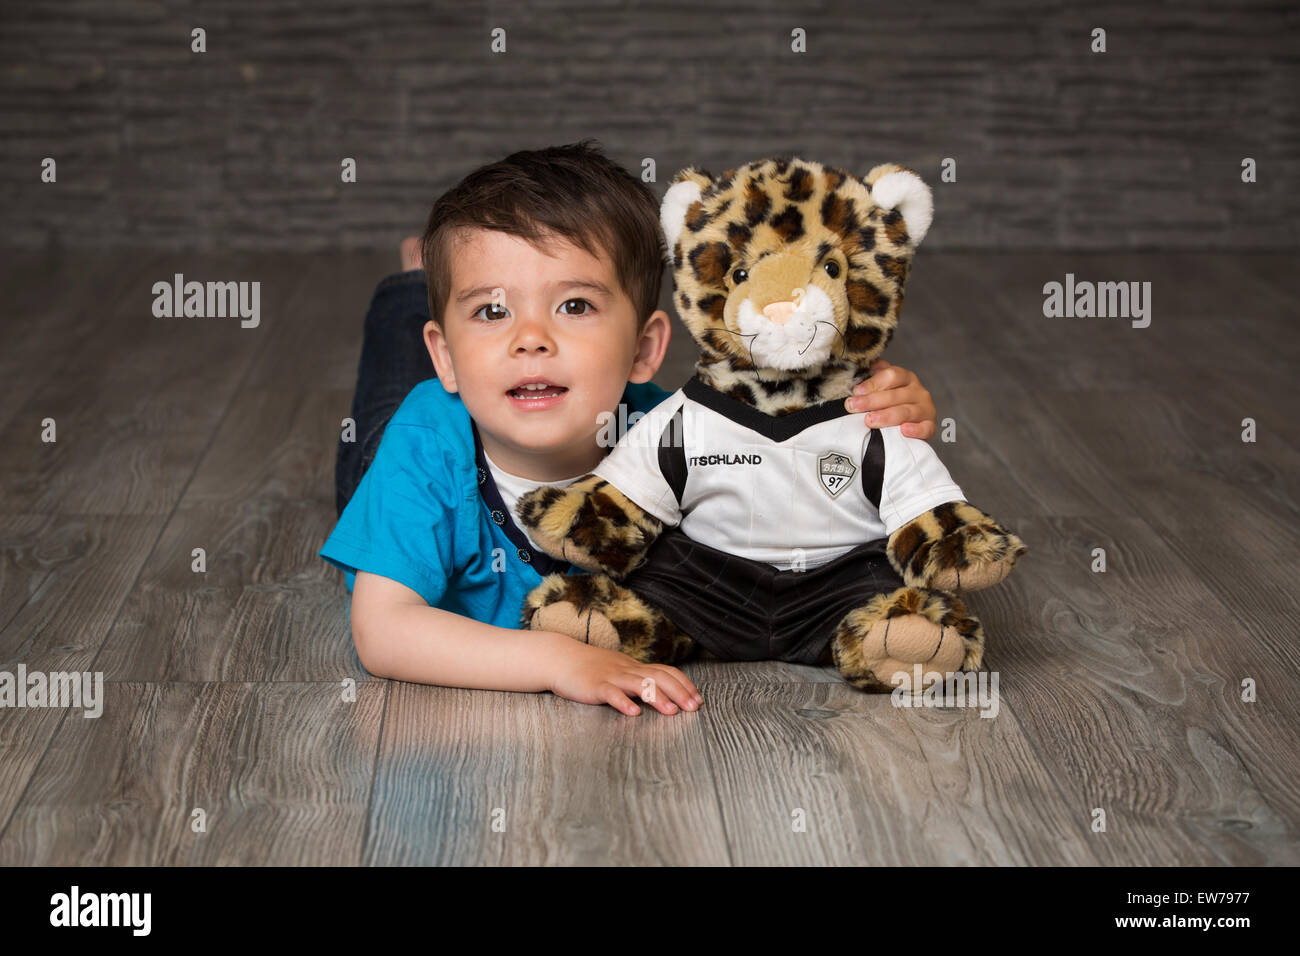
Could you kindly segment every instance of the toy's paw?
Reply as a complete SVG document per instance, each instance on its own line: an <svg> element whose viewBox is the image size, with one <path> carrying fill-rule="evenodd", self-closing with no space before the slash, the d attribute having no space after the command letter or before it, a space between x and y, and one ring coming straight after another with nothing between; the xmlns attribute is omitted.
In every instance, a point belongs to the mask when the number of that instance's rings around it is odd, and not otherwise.
<svg viewBox="0 0 1300 956"><path fill-rule="evenodd" d="M526 596L521 618L521 626L526 629L549 631L567 635L582 642L609 649L619 650L620 640L616 629L593 600L596 596L593 592L594 581L583 576L558 574L548 575Z"/></svg>
<svg viewBox="0 0 1300 956"><path fill-rule="evenodd" d="M643 600L634 592L605 575L558 574L547 575L526 597L521 616L521 628L557 632L595 646L618 651L645 663L675 663L686 659L694 651L694 642L675 627L663 613Z"/></svg>
<svg viewBox="0 0 1300 956"><path fill-rule="evenodd" d="M663 527L659 521L645 512L608 482L594 475L588 475L563 488L542 486L521 496L516 507L519 520L533 541L547 554L590 571L601 571L621 577L637 566Z"/></svg>
<svg viewBox="0 0 1300 956"><path fill-rule="evenodd" d="M620 650L620 641L616 630L609 620L597 610L591 609L581 612L571 602L560 602L541 609L532 617L531 628L567 634L575 639L595 646L613 650Z"/></svg>
<svg viewBox="0 0 1300 956"><path fill-rule="evenodd" d="M960 670L977 670L981 664L984 643L981 623L967 612L959 598L937 590L906 587L874 598L864 607L852 611L842 620L832 641L832 658L844 677L857 688L870 691L891 691L902 683L917 695L932 683Z"/></svg>
<svg viewBox="0 0 1300 956"><path fill-rule="evenodd" d="M520 496L515 507L517 520L532 542L552 557L585 566L564 554L569 523L565 519L570 519L580 506L583 496L572 486L566 489L549 486L541 486Z"/></svg>
<svg viewBox="0 0 1300 956"><path fill-rule="evenodd" d="M966 502L951 502L939 506L913 520L891 536L888 552L891 562L908 585L954 591L970 591L990 586L1004 579L1027 549L1018 536L1002 527L992 518Z"/></svg>
<svg viewBox="0 0 1300 956"><path fill-rule="evenodd" d="M930 586L939 590L971 591L997 584L1006 577L1027 549L1019 537L995 524L964 527L939 541L936 547L942 569L935 572Z"/></svg>

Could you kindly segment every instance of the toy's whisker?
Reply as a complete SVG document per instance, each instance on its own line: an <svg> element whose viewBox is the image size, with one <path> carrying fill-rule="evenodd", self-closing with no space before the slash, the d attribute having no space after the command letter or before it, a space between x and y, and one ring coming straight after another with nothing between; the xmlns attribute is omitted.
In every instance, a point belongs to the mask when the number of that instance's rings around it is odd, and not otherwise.
<svg viewBox="0 0 1300 956"><path fill-rule="evenodd" d="M815 328L814 328L810 337L809 341L803 348L799 350L798 354L802 355L812 344L815 341L817 332Z"/></svg>
<svg viewBox="0 0 1300 956"><path fill-rule="evenodd" d="M708 329L718 329L743 338L747 336L751 338L756 337L760 333L749 333L751 334L740 333L722 326L709 326Z"/></svg>
<svg viewBox="0 0 1300 956"><path fill-rule="evenodd" d="M841 357L845 356L847 349L847 341L840 330L832 323L821 320L815 320L815 324L825 324L830 326L842 340L843 346ZM814 332L814 338L816 333Z"/></svg>
<svg viewBox="0 0 1300 956"><path fill-rule="evenodd" d="M751 339L758 336L761 333L740 333L722 326L709 326L708 329L718 329L743 338L747 338ZM752 366L754 367L756 378L761 382L761 370L753 355L750 343L746 341L745 346L749 354L749 358Z"/></svg>

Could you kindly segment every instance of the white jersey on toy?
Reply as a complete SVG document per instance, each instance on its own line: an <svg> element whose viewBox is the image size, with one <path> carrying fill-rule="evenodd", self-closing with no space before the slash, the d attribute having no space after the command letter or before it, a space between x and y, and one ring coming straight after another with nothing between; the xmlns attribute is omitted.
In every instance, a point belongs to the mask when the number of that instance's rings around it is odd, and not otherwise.
<svg viewBox="0 0 1300 956"><path fill-rule="evenodd" d="M814 568L831 561L861 544L885 538L926 510L965 497L927 442L902 436L898 427L869 430L861 413L845 413L842 399L826 402L775 418L708 386L697 376L634 424L593 473L608 481L644 510L698 542L781 570Z"/></svg>

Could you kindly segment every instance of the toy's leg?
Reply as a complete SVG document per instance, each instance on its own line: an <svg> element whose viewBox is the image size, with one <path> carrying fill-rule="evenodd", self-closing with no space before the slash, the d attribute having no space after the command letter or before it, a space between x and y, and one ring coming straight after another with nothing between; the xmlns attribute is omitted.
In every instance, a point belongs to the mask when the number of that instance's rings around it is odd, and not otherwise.
<svg viewBox="0 0 1300 956"><path fill-rule="evenodd" d="M944 675L961 670L978 670L983 656L983 628L956 596L934 589L904 587L872 598L865 606L850 611L839 624L831 643L833 661L847 681L863 691L893 691L895 675L901 672L913 679L915 665L921 665L922 684L911 683L913 694L922 692L928 673Z"/></svg>
<svg viewBox="0 0 1300 956"><path fill-rule="evenodd" d="M917 517L891 535L889 552L891 561L907 584L943 590L969 591L990 586L1002 581L1026 551L1026 547L1018 536L1002 527L991 517L969 503L958 501L941 505Z"/></svg>
<svg viewBox="0 0 1300 956"><path fill-rule="evenodd" d="M592 645L621 651L642 662L675 664L686 659L695 647L694 642L677 628L662 612L607 576L550 574L527 596L522 618L522 627L563 633Z"/></svg>

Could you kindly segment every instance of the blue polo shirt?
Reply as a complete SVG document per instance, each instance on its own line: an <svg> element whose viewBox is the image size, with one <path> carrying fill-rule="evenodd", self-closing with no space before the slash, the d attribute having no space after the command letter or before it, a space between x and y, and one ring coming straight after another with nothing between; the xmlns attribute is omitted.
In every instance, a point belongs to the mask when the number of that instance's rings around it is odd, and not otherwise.
<svg viewBox="0 0 1300 956"><path fill-rule="evenodd" d="M389 578L417 591L427 604L502 627L519 628L524 597L549 573L581 571L534 548L503 503L486 462L477 430L458 394L448 393L437 378L422 381L408 395L387 424L375 457L318 555L344 572L347 589L352 590L358 569ZM628 384L622 399L628 412L648 412L671 394L652 383Z"/></svg>

